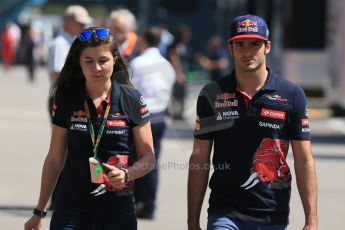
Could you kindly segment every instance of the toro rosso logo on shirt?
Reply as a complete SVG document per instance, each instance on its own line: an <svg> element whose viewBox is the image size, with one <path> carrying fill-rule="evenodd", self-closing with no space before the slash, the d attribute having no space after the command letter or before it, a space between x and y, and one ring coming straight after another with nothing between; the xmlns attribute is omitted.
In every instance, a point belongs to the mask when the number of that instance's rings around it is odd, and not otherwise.
<svg viewBox="0 0 345 230"><path fill-rule="evenodd" d="M262 108L261 112L261 116L263 117L267 117L277 119L285 120L285 117L286 115L284 111L273 110Z"/></svg>
<svg viewBox="0 0 345 230"><path fill-rule="evenodd" d="M247 190L255 186L257 183L262 182L267 184L268 188L275 189L283 189L290 186L291 179L291 175L289 167L286 161L286 155L287 157L289 143L284 140L276 139L264 138L255 153L252 159L253 162L250 171L251 174L245 182L240 186Z"/></svg>
<svg viewBox="0 0 345 230"><path fill-rule="evenodd" d="M266 95L267 98L271 100L278 101L285 101L283 102L289 101L287 99L282 97L283 96L277 95L268 95L270 94Z"/></svg>

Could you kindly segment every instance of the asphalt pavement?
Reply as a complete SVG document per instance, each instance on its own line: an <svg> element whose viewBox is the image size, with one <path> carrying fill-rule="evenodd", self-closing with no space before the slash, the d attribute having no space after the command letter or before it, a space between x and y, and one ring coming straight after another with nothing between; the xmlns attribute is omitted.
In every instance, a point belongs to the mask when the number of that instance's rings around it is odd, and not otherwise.
<svg viewBox="0 0 345 230"><path fill-rule="evenodd" d="M31 215L38 198L42 165L49 145L51 131L47 109L47 98L49 87L47 71L43 66L38 68L35 82L29 82L25 69L21 66L15 66L6 72L0 64L0 141L2 161L0 169L0 229L13 230L22 229L25 222ZM157 212L154 220L139 220L139 230L157 229L174 230L186 229L187 203L186 192L187 188L188 162L192 148L196 98L200 88L206 82L194 82L188 86L188 95L184 121L168 120L168 129L163 142L160 166L160 182L157 206ZM345 186L344 181L345 169L345 118L332 118L328 109L310 106L313 151L316 161L319 191L319 230L345 230L345 195ZM289 229L294 230L302 229L304 219L303 210L294 180L293 180L290 223ZM201 226L205 229L206 220L207 198L205 198L201 218ZM50 213L45 220L44 229L49 229ZM289 167L293 169L293 161L292 154L288 156ZM208 190L206 196L210 195Z"/></svg>

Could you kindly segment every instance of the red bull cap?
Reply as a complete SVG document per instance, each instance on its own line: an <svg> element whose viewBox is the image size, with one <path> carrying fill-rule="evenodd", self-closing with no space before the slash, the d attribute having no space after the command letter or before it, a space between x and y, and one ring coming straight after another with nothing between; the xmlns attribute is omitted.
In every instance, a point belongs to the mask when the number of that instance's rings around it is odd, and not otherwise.
<svg viewBox="0 0 345 230"><path fill-rule="evenodd" d="M269 31L266 23L261 17L254 15L242 15L244 16L239 16L233 19L231 26L230 36L228 40L229 43L235 39L246 38L255 38L267 41L268 39L269 41Z"/></svg>

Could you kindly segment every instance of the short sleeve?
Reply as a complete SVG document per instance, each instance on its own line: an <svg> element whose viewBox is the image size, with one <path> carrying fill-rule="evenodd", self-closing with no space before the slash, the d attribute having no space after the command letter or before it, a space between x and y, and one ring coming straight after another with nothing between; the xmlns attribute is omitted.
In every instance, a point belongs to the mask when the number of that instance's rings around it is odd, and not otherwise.
<svg viewBox="0 0 345 230"><path fill-rule="evenodd" d="M297 87L296 93L294 101L294 107L292 115L291 123L290 128L290 138L293 140L309 140L311 139L309 123L308 109L307 100L304 91L299 87Z"/></svg>
<svg viewBox="0 0 345 230"><path fill-rule="evenodd" d="M221 88L216 82L211 82L204 87L201 91L198 98L197 103L197 115L195 128L194 133L194 137L200 139L213 139L215 133L226 129L232 127L234 123L234 119L222 119L222 113L225 112L224 108L219 108L215 105L218 100L217 97L225 92ZM229 108L226 110L229 111Z"/></svg>
<svg viewBox="0 0 345 230"><path fill-rule="evenodd" d="M66 114L64 107L63 101L63 94L61 90L57 90L56 94L54 95L53 102L52 115L51 113L52 118L52 122L53 124L63 128L68 128L68 124L67 123L65 114Z"/></svg>
<svg viewBox="0 0 345 230"><path fill-rule="evenodd" d="M133 126L136 126L147 122L150 121L150 115L149 110L144 98L139 91L134 89L128 88L127 88L123 91L122 98L123 106L128 117Z"/></svg>
<svg viewBox="0 0 345 230"><path fill-rule="evenodd" d="M208 129L209 126L212 125L209 121L211 118L213 121L213 118L215 114L209 101L208 98L205 93L205 89L203 89L200 93L197 101L197 105L196 109L197 113L194 133L194 137L200 139L213 139L213 132L210 132Z"/></svg>

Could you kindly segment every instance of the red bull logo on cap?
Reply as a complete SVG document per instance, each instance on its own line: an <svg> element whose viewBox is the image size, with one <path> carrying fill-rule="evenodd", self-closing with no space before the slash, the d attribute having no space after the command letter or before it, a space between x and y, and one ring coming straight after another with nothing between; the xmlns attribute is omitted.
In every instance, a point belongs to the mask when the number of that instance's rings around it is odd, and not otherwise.
<svg viewBox="0 0 345 230"><path fill-rule="evenodd" d="M229 42L233 41L234 39L245 38L254 38L263 40L267 41L268 39L269 33L266 22L260 17L259 16L251 15L242 15L244 16L239 16L233 19L231 26Z"/></svg>
<svg viewBox="0 0 345 230"><path fill-rule="evenodd" d="M237 26L237 33L246 32L258 32L258 23L255 21L249 19L245 19L247 20L240 21Z"/></svg>

